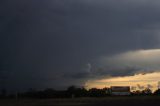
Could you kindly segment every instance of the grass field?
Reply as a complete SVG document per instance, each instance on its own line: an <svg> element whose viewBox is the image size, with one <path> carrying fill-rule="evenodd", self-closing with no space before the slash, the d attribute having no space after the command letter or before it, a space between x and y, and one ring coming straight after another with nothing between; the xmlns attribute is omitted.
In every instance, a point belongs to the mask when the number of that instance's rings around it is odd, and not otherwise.
<svg viewBox="0 0 160 106"><path fill-rule="evenodd" d="M84 98L66 99L22 99L16 100L12 99L4 100L0 100L0 106L122 106L140 106L138 105L145 106L156 106L160 105L160 97L144 97L140 96L138 97L115 97L97 98Z"/></svg>

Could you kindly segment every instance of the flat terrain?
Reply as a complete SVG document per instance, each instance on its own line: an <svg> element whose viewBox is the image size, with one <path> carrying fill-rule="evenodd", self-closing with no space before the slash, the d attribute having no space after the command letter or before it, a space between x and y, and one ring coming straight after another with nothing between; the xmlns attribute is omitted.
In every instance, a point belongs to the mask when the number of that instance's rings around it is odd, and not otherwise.
<svg viewBox="0 0 160 106"><path fill-rule="evenodd" d="M22 99L16 100L12 99L8 100L0 100L0 106L122 106L140 106L138 105L145 106L160 106L160 97L144 97L141 96L137 97L115 97L97 98L84 98L66 99Z"/></svg>

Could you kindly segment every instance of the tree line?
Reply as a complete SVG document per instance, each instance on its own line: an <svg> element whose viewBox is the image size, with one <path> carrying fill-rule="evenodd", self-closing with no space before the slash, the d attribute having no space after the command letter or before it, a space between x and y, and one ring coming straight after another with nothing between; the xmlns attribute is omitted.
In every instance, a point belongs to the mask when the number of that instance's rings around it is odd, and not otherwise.
<svg viewBox="0 0 160 106"><path fill-rule="evenodd" d="M111 96L110 89L111 88L106 88L100 89L96 88L92 88L88 90L83 87L79 87L71 86L66 90L55 90L51 88L45 89L46 90L41 90L29 89L28 91L14 94L9 94L7 95L6 91L4 89L1 91L0 98L70 98L87 97L104 97ZM156 90L157 91L152 92L152 90L148 88L147 88L143 90L142 91L138 90L131 92L131 95L129 96L136 96L153 95L160 95L160 89Z"/></svg>

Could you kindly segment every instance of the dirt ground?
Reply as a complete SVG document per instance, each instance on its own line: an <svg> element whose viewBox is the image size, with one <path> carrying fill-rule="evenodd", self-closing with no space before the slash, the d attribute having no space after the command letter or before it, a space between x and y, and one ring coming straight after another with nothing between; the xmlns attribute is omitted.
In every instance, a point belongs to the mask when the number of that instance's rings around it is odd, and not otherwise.
<svg viewBox="0 0 160 106"><path fill-rule="evenodd" d="M20 100L10 99L0 100L0 106L119 106L117 105L122 106L120 105L125 106L151 106L160 105L160 97L143 97L139 96L141 97L115 97L97 98L84 98L66 99L18 99Z"/></svg>

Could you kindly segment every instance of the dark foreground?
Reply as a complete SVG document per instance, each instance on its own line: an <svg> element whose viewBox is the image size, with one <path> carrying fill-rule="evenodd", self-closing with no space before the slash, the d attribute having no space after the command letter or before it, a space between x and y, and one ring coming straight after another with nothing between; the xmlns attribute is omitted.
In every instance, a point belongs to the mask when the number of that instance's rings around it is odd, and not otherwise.
<svg viewBox="0 0 160 106"><path fill-rule="evenodd" d="M66 99L29 99L9 100L0 100L0 106L141 106L151 106L158 105L160 106L160 97L144 97L140 96L138 97L115 97L97 98L84 98Z"/></svg>

